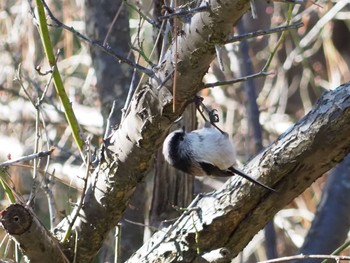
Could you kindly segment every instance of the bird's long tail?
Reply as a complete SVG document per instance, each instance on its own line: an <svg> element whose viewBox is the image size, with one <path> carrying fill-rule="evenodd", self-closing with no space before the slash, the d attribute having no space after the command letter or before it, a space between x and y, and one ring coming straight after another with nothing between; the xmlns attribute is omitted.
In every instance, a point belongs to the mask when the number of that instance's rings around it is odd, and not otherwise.
<svg viewBox="0 0 350 263"><path fill-rule="evenodd" d="M276 190L267 186L264 184L255 179L248 175L244 173L233 167L230 167L228 170L233 173L242 177L251 182L259 185L271 191L276 192Z"/></svg>

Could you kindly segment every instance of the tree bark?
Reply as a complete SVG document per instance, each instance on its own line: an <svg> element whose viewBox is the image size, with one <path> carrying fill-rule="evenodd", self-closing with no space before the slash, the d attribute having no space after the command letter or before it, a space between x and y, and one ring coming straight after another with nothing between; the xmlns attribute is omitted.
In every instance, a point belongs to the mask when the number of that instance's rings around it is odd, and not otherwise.
<svg viewBox="0 0 350 263"><path fill-rule="evenodd" d="M103 116L104 126L109 129L106 125L107 118L109 118L109 125L113 127L119 125L121 118L122 112L127 96L128 92L132 85L136 85L132 81L133 69L124 64L116 63L114 58L102 51L91 46L90 48L92 63L96 73L96 77L97 81L96 85L101 105L101 112ZM133 58L133 54L130 50L130 45L131 41L130 37L129 20L128 11L122 0L92 1L87 0L85 3L85 13L86 29L88 36L102 43L106 39L106 44L114 48L124 57ZM120 256L121 260L125 260L131 255L135 248L143 244L143 227L129 222L137 222L144 223L144 212L145 184L139 184L131 201L131 205L125 211L121 225ZM114 255L113 251L107 250L115 248L113 246L104 246L106 249L102 256L110 257ZM109 234L109 244L114 243L115 234ZM115 103L113 113L111 110L113 102ZM102 261L111 261L107 257Z"/></svg>
<svg viewBox="0 0 350 263"><path fill-rule="evenodd" d="M249 0L211 1L210 11L194 14L190 23L184 26L182 35L178 37L178 68L177 83L176 112L172 111L172 97L170 91L172 81L167 81L162 89L158 88L175 67L173 61L175 50L174 44L169 48L164 60L159 66L156 78L150 81L151 85L145 85L134 97L131 103L130 111L120 126L104 144L101 154L99 167L95 171L84 198L84 204L79 213L79 217L76 223L77 234L80 238L77 247L77 262L90 262L99 250L106 235L119 221L137 185L143 178L150 166L154 154L163 140L165 133L171 124L184 110L188 103L192 101L195 94L201 87L202 79L214 57L215 44L224 42L231 30L233 25L249 8ZM68 219L57 227L56 232L64 233L68 226ZM77 212L73 211L72 215Z"/></svg>
<svg viewBox="0 0 350 263"><path fill-rule="evenodd" d="M349 153L350 145L350 137L348 133L350 126L350 87L348 83L332 92L326 93L313 110L269 147L250 162L245 170L262 182L279 190L276 194L236 178L228 181L222 189L214 193L198 197L192 204L188 214L184 214L168 231L157 233L150 243L145 244L129 262L149 262L154 258L168 262L201 261L201 253L224 247L233 258L245 246L256 232L280 209L308 187L314 180L332 167ZM171 46L162 62L157 69L157 77L144 86L133 98L129 113L119 128L105 141L100 154L100 163L94 172L83 200L83 205L75 226L77 242L72 235L68 248L71 252L77 247L76 262L91 262L109 231L117 224L126 208L136 186L143 178L150 166L154 154L163 140L165 133L171 124L183 111L192 100L196 92L201 89L202 78L214 56L215 45L223 43L235 23L249 9L249 0L212 0L210 4L210 11L195 14L189 24L184 24L183 33L179 38L177 86L176 111L172 110L171 80L163 84L163 88L158 89L169 74L173 73L175 46ZM64 233L70 222L65 219L54 231L58 236ZM72 217L77 212L73 210Z"/></svg>
<svg viewBox="0 0 350 263"><path fill-rule="evenodd" d="M273 143L246 165L245 171L262 182L278 190L276 193L269 192L238 177L233 177L219 190L213 193L198 196L192 203L184 214L170 227L155 234L128 262L201 262L202 253L224 247L233 258L244 248L251 239L273 216L277 212L305 190L310 184L344 158L350 151L350 139L349 135L350 123L350 82L332 91L326 92L315 106L313 110L282 135Z"/></svg>
<svg viewBox="0 0 350 263"><path fill-rule="evenodd" d="M62 250L59 243L45 227L41 223L30 208L20 204L12 204L0 213L2 225L10 235L16 239L24 253L32 262L36 262L38 263L43 262L62 263L66 263L67 259Z"/></svg>

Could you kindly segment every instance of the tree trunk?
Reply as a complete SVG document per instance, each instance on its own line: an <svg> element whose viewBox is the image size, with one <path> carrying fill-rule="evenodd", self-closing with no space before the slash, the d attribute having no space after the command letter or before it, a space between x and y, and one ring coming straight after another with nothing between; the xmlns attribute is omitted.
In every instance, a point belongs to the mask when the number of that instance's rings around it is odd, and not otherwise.
<svg viewBox="0 0 350 263"><path fill-rule="evenodd" d="M344 160L333 169L325 187L323 191L322 197L310 229L300 250L301 254L309 255L314 254L330 254L346 240L350 225L350 154ZM308 262L313 263L320 262L323 260L300 260L297 262Z"/></svg>

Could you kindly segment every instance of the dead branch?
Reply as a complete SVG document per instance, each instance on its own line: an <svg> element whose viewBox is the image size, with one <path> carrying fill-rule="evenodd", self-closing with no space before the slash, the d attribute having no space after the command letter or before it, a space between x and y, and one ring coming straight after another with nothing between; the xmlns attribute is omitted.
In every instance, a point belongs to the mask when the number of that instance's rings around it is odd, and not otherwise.
<svg viewBox="0 0 350 263"><path fill-rule="evenodd" d="M27 257L33 262L41 263L40 262L64 263L68 262L58 242L36 217L31 209L20 204L11 205L1 212L0 216L2 225L6 230L8 234L12 235L21 246L21 248Z"/></svg>

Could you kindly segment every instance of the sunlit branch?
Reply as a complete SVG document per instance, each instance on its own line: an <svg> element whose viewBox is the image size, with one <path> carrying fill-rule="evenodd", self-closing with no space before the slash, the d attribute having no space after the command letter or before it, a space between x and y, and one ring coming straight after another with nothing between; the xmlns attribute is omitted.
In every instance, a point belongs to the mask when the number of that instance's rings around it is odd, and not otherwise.
<svg viewBox="0 0 350 263"><path fill-rule="evenodd" d="M273 74L273 72L266 72L262 71L257 73L243 77L231 80L221 81L210 83L206 83L203 85L203 89L206 88L212 88L217 86L221 86L228 85L240 82L246 81L250 79L258 78L259 77L264 77Z"/></svg>
<svg viewBox="0 0 350 263"><path fill-rule="evenodd" d="M77 31L72 27L66 25L56 18L48 7L45 1L41 0L50 18L56 25L54 26L59 27L60 27L74 34L81 39L82 39L87 42L94 46L98 47L103 51L115 58L121 63L125 63L134 68L135 68L141 72L142 72L151 77L154 77L155 74L152 70L142 66L120 55L113 50L109 46L105 46L101 43L95 40L93 40Z"/></svg>
<svg viewBox="0 0 350 263"><path fill-rule="evenodd" d="M236 36L232 36L228 38L225 42L225 44L232 43L248 39L257 37L259 36L271 34L284 31L291 29L295 29L303 26L304 25L302 22L298 22L290 25L282 26L266 30L258 30L254 32L244 34Z"/></svg>

